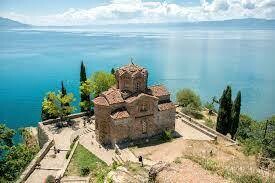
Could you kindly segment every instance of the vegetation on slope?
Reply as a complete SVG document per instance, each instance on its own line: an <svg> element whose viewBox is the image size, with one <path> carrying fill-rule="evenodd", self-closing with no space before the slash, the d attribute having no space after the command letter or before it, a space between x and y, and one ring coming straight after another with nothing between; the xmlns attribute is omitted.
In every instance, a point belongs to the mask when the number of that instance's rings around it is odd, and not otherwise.
<svg viewBox="0 0 275 183"><path fill-rule="evenodd" d="M23 129L21 131L21 136L22 134L24 140L23 143L18 144L14 146L13 140L12 140L15 134L15 130L10 129L4 125L0 123L0 182L12 182L16 180L28 164L31 162L35 155L39 150L38 143L37 145L36 141L31 138L31 136L27 130Z"/></svg>
<svg viewBox="0 0 275 183"><path fill-rule="evenodd" d="M111 167L108 167L107 164L100 159L80 144L79 143L74 153L71 161L67 169L66 175L72 175L85 176L90 175L92 183L93 182L103 182L105 177L107 174L111 169Z"/></svg>

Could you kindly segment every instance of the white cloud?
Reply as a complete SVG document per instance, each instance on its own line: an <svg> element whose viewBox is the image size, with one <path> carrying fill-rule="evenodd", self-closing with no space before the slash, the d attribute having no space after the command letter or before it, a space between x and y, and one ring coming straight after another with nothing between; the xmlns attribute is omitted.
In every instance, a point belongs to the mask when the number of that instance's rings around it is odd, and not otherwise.
<svg viewBox="0 0 275 183"><path fill-rule="evenodd" d="M213 0L211 3L205 0L201 0L201 4L197 6L186 7L181 5L163 2L144 2L141 0L112 0L110 4L88 9L77 9L71 8L63 13L43 16L37 16L35 17L26 15L22 15L14 13L0 14L2 16L30 24L39 25L74 25L97 24L129 23L145 23L168 22L197 21L214 20L220 20L242 18L260 18L271 19L275 18L275 0Z"/></svg>

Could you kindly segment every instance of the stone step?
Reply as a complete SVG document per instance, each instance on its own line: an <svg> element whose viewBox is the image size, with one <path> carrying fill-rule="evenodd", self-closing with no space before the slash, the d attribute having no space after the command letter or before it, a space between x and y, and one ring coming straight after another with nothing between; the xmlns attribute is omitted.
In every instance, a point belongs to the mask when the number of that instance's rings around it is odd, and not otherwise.
<svg viewBox="0 0 275 183"><path fill-rule="evenodd" d="M61 183L89 183L89 177L85 177L71 176L67 176L69 177L65 177L61 179Z"/></svg>
<svg viewBox="0 0 275 183"><path fill-rule="evenodd" d="M116 154L113 156L113 161L117 163L118 164L124 164L124 162L120 156Z"/></svg>

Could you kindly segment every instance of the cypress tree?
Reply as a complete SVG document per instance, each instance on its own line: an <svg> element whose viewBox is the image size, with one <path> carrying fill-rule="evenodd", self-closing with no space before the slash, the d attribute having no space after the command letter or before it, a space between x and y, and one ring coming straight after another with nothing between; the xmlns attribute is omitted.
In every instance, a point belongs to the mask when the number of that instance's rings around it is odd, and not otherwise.
<svg viewBox="0 0 275 183"><path fill-rule="evenodd" d="M80 73L80 84L81 86L83 82L84 83L87 79L86 73L86 69L84 64L82 60L81 64ZM80 96L81 102L90 101L90 96L81 92L79 93L81 93ZM82 106L81 108L81 112L84 112L85 110Z"/></svg>
<svg viewBox="0 0 275 183"><path fill-rule="evenodd" d="M115 74L115 69L113 67L111 70L111 74L115 75L113 74Z"/></svg>
<svg viewBox="0 0 275 183"><path fill-rule="evenodd" d="M64 84L62 80L61 82L61 89L62 97L68 94L67 93L65 86L64 88Z"/></svg>
<svg viewBox="0 0 275 183"><path fill-rule="evenodd" d="M229 133L230 133L232 124L232 102L233 104L232 99L232 91L230 86L227 86L226 102L226 107L225 107L227 116L226 121L226 134Z"/></svg>
<svg viewBox="0 0 275 183"><path fill-rule="evenodd" d="M81 62L81 66L80 75L80 82L82 83L86 81L87 80L86 73L86 69L84 64L82 60Z"/></svg>
<svg viewBox="0 0 275 183"><path fill-rule="evenodd" d="M239 124L240 113L241 107L241 93L239 90L238 92L234 102L232 109L232 122L230 134L231 134L231 138L234 140L236 139L236 135L235 137Z"/></svg>
<svg viewBox="0 0 275 183"><path fill-rule="evenodd" d="M221 133L225 135L229 132L230 132L231 126L231 111L232 111L231 88L230 86L226 86L228 87L224 90L222 95L219 101L220 104L218 114L216 130Z"/></svg>

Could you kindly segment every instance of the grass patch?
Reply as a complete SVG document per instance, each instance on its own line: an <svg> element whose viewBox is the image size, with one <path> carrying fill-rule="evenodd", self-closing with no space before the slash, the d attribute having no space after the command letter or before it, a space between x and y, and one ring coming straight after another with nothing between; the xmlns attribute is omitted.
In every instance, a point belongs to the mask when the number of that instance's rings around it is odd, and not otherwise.
<svg viewBox="0 0 275 183"><path fill-rule="evenodd" d="M231 169L226 168L228 167L221 166L215 161L211 159L199 156L193 155L185 155L184 157L191 160L196 163L197 163L203 167L205 169L214 173L218 174L218 175L237 183L270 183L274 181L275 180L271 180L271 178L264 177L257 172L256 171L246 170L242 171L238 171L238 169L235 170L231 168Z"/></svg>
<svg viewBox="0 0 275 183"><path fill-rule="evenodd" d="M92 183L93 182L100 182L98 183L104 182L104 179L107 174L112 168L113 167L110 167L104 162L80 144L79 143L74 153L71 161L67 169L66 175L70 175L85 176L90 175Z"/></svg>

